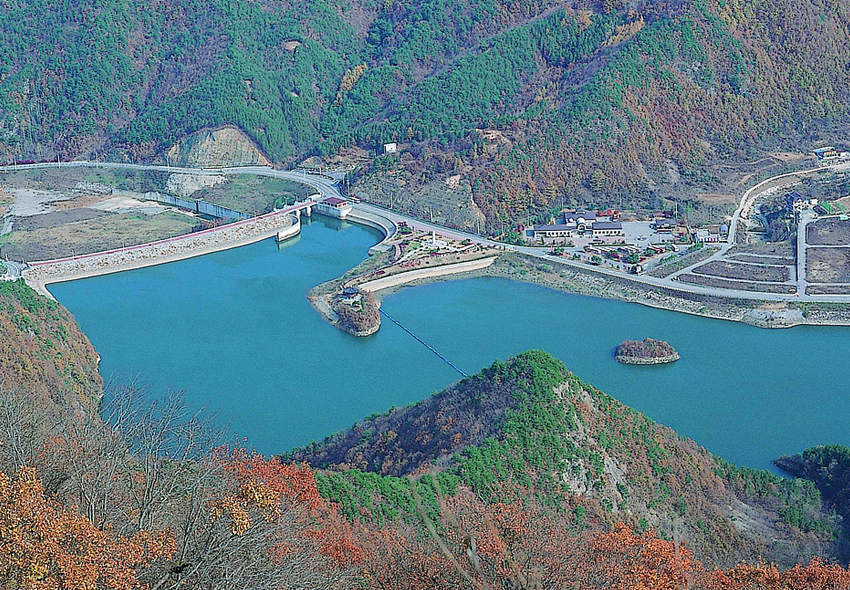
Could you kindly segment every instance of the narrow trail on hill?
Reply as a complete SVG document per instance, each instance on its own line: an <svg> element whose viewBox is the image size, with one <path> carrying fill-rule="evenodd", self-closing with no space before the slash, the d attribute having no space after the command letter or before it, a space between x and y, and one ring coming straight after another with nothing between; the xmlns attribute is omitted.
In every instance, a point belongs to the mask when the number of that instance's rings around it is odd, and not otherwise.
<svg viewBox="0 0 850 590"><path fill-rule="evenodd" d="M463 371L452 362L417 335L402 324L397 320L388 314L382 309L380 309L380 313L390 320L436 355L438 357L459 373L464 377L468 377L468 374Z"/></svg>

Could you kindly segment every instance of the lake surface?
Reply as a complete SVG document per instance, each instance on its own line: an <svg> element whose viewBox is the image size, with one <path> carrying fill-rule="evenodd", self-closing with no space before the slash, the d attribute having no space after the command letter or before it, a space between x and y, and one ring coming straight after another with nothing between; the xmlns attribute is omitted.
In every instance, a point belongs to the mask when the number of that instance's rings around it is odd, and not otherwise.
<svg viewBox="0 0 850 590"><path fill-rule="evenodd" d="M324 322L304 298L308 289L353 267L380 237L371 229L319 217L304 226L301 236L279 249L273 240L175 263L50 286L52 293L73 312L102 357L101 371L106 379L140 377L155 391L185 389L189 404L218 412L219 419L263 453L281 453L348 426L365 415L421 399L459 379L459 374L397 326L386 320L376 336L357 339ZM468 279L406 289L385 299L383 308L467 373L528 349L541 348L562 359L577 376L736 464L767 469L778 455L797 452L812 444L850 443L846 420L850 413L849 328L818 327L770 330L653 309L634 304L571 295L501 279ZM668 340L683 357L676 364L644 367L620 365L613 360L612 349L624 339L650 337Z"/></svg>

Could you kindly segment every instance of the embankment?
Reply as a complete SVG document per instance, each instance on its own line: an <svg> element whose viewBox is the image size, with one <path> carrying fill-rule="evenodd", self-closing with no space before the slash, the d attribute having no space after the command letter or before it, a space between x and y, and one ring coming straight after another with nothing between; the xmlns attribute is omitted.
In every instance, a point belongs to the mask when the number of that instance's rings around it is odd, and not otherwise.
<svg viewBox="0 0 850 590"><path fill-rule="evenodd" d="M32 263L22 275L28 285L41 294L49 298L53 298L47 289L48 284L103 275L167 263L246 245L275 236L280 230L290 228L295 222L294 215L284 210L195 233L136 246L85 255Z"/></svg>
<svg viewBox="0 0 850 590"><path fill-rule="evenodd" d="M385 235L380 242L369 249L369 254L371 255L387 251L392 247L388 245L389 241L395 238L397 231L397 227L395 223L387 217L364 210L355 205L346 218L348 221L371 227L380 231Z"/></svg>
<svg viewBox="0 0 850 590"><path fill-rule="evenodd" d="M783 303L705 295L646 285L629 279L626 275L622 278L569 266L548 263L537 258L517 253L507 252L493 258L493 262L482 268L465 270L463 274L427 273L414 277L406 276L392 283L388 280L410 274L387 276L387 282L379 285L383 297L404 286L417 286L439 281L459 278L496 277L532 283L573 294L614 299L636 303L651 307L717 319L736 321L763 328L786 328L802 325L850 325L850 305L838 303L803 302ZM368 288L368 283L360 286Z"/></svg>
<svg viewBox="0 0 850 590"><path fill-rule="evenodd" d="M360 284L360 288L367 291L376 292L388 289L417 281L482 270L490 266L497 258L493 256L455 264L451 264L430 268L424 268L401 273L377 279Z"/></svg>
<svg viewBox="0 0 850 590"><path fill-rule="evenodd" d="M514 253L506 253L499 256L494 264L473 274L473 276L492 276L533 283L574 294L622 300L657 308L706 317L740 322L763 328L785 328L801 325L850 325L850 305L837 303L790 302L784 303L706 295L647 285L627 279L562 265L550 264L532 257Z"/></svg>

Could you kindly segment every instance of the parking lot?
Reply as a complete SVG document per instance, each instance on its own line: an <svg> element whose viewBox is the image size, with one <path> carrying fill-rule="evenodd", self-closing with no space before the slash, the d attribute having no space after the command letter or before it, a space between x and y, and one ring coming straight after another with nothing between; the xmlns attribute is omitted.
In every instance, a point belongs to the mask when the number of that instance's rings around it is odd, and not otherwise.
<svg viewBox="0 0 850 590"><path fill-rule="evenodd" d="M673 242L673 237L671 233L657 233L651 228L652 222L648 221L642 221L638 222L622 222L623 230L625 235L624 239L626 243L640 245L655 244Z"/></svg>

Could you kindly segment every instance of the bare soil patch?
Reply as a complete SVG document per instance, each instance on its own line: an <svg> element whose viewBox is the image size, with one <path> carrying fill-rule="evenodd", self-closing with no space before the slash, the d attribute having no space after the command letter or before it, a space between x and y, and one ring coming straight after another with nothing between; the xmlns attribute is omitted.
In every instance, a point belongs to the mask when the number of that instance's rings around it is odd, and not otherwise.
<svg viewBox="0 0 850 590"><path fill-rule="evenodd" d="M51 208L55 210L64 210L86 208L108 199L109 197L102 195L87 195L68 200L59 201L51 203Z"/></svg>
<svg viewBox="0 0 850 590"><path fill-rule="evenodd" d="M67 224L90 220L109 215L107 212L84 208L79 208L25 217L14 218L14 229L20 231L29 231L52 228Z"/></svg>
<svg viewBox="0 0 850 590"><path fill-rule="evenodd" d="M737 198L734 194L714 193L702 193L696 195L697 199L707 204L716 205L734 204L737 202Z"/></svg>
<svg viewBox="0 0 850 590"><path fill-rule="evenodd" d="M686 283L726 289L756 292L784 294L793 294L796 290L796 285L776 284L772 284L753 282L727 280L721 278L704 275L684 274L678 276L678 280Z"/></svg>
<svg viewBox="0 0 850 590"><path fill-rule="evenodd" d="M794 254L794 245L789 241L773 242L758 244L741 245L732 247L729 251L729 255L738 254L749 254L760 255L758 254L774 255L793 258Z"/></svg>
<svg viewBox="0 0 850 590"><path fill-rule="evenodd" d="M833 219L824 219L813 222L808 225L806 238L807 244L812 245L839 246L850 246L850 220L844 221L832 218Z"/></svg>
<svg viewBox="0 0 850 590"><path fill-rule="evenodd" d="M730 256L730 259L737 261L757 264L794 266L795 262L794 257L776 257L740 254L738 255Z"/></svg>
<svg viewBox="0 0 850 590"><path fill-rule="evenodd" d="M807 294L812 295L845 295L850 294L850 286L846 285L836 285L823 284L819 285L809 285L806 290Z"/></svg>
<svg viewBox="0 0 850 590"><path fill-rule="evenodd" d="M130 213L108 215L75 223L26 231L15 231L4 237L2 248L3 255L15 260L37 261L89 253L141 244L188 233L198 226L198 220L188 215L171 211L152 216Z"/></svg>
<svg viewBox="0 0 850 590"><path fill-rule="evenodd" d="M806 269L807 281L811 283L850 283L850 248L808 248L806 255Z"/></svg>
<svg viewBox="0 0 850 590"><path fill-rule="evenodd" d="M694 274L699 274L751 281L768 282L785 282L789 280L789 271L787 266L776 266L745 264L739 264L721 261L712 261L693 270Z"/></svg>

